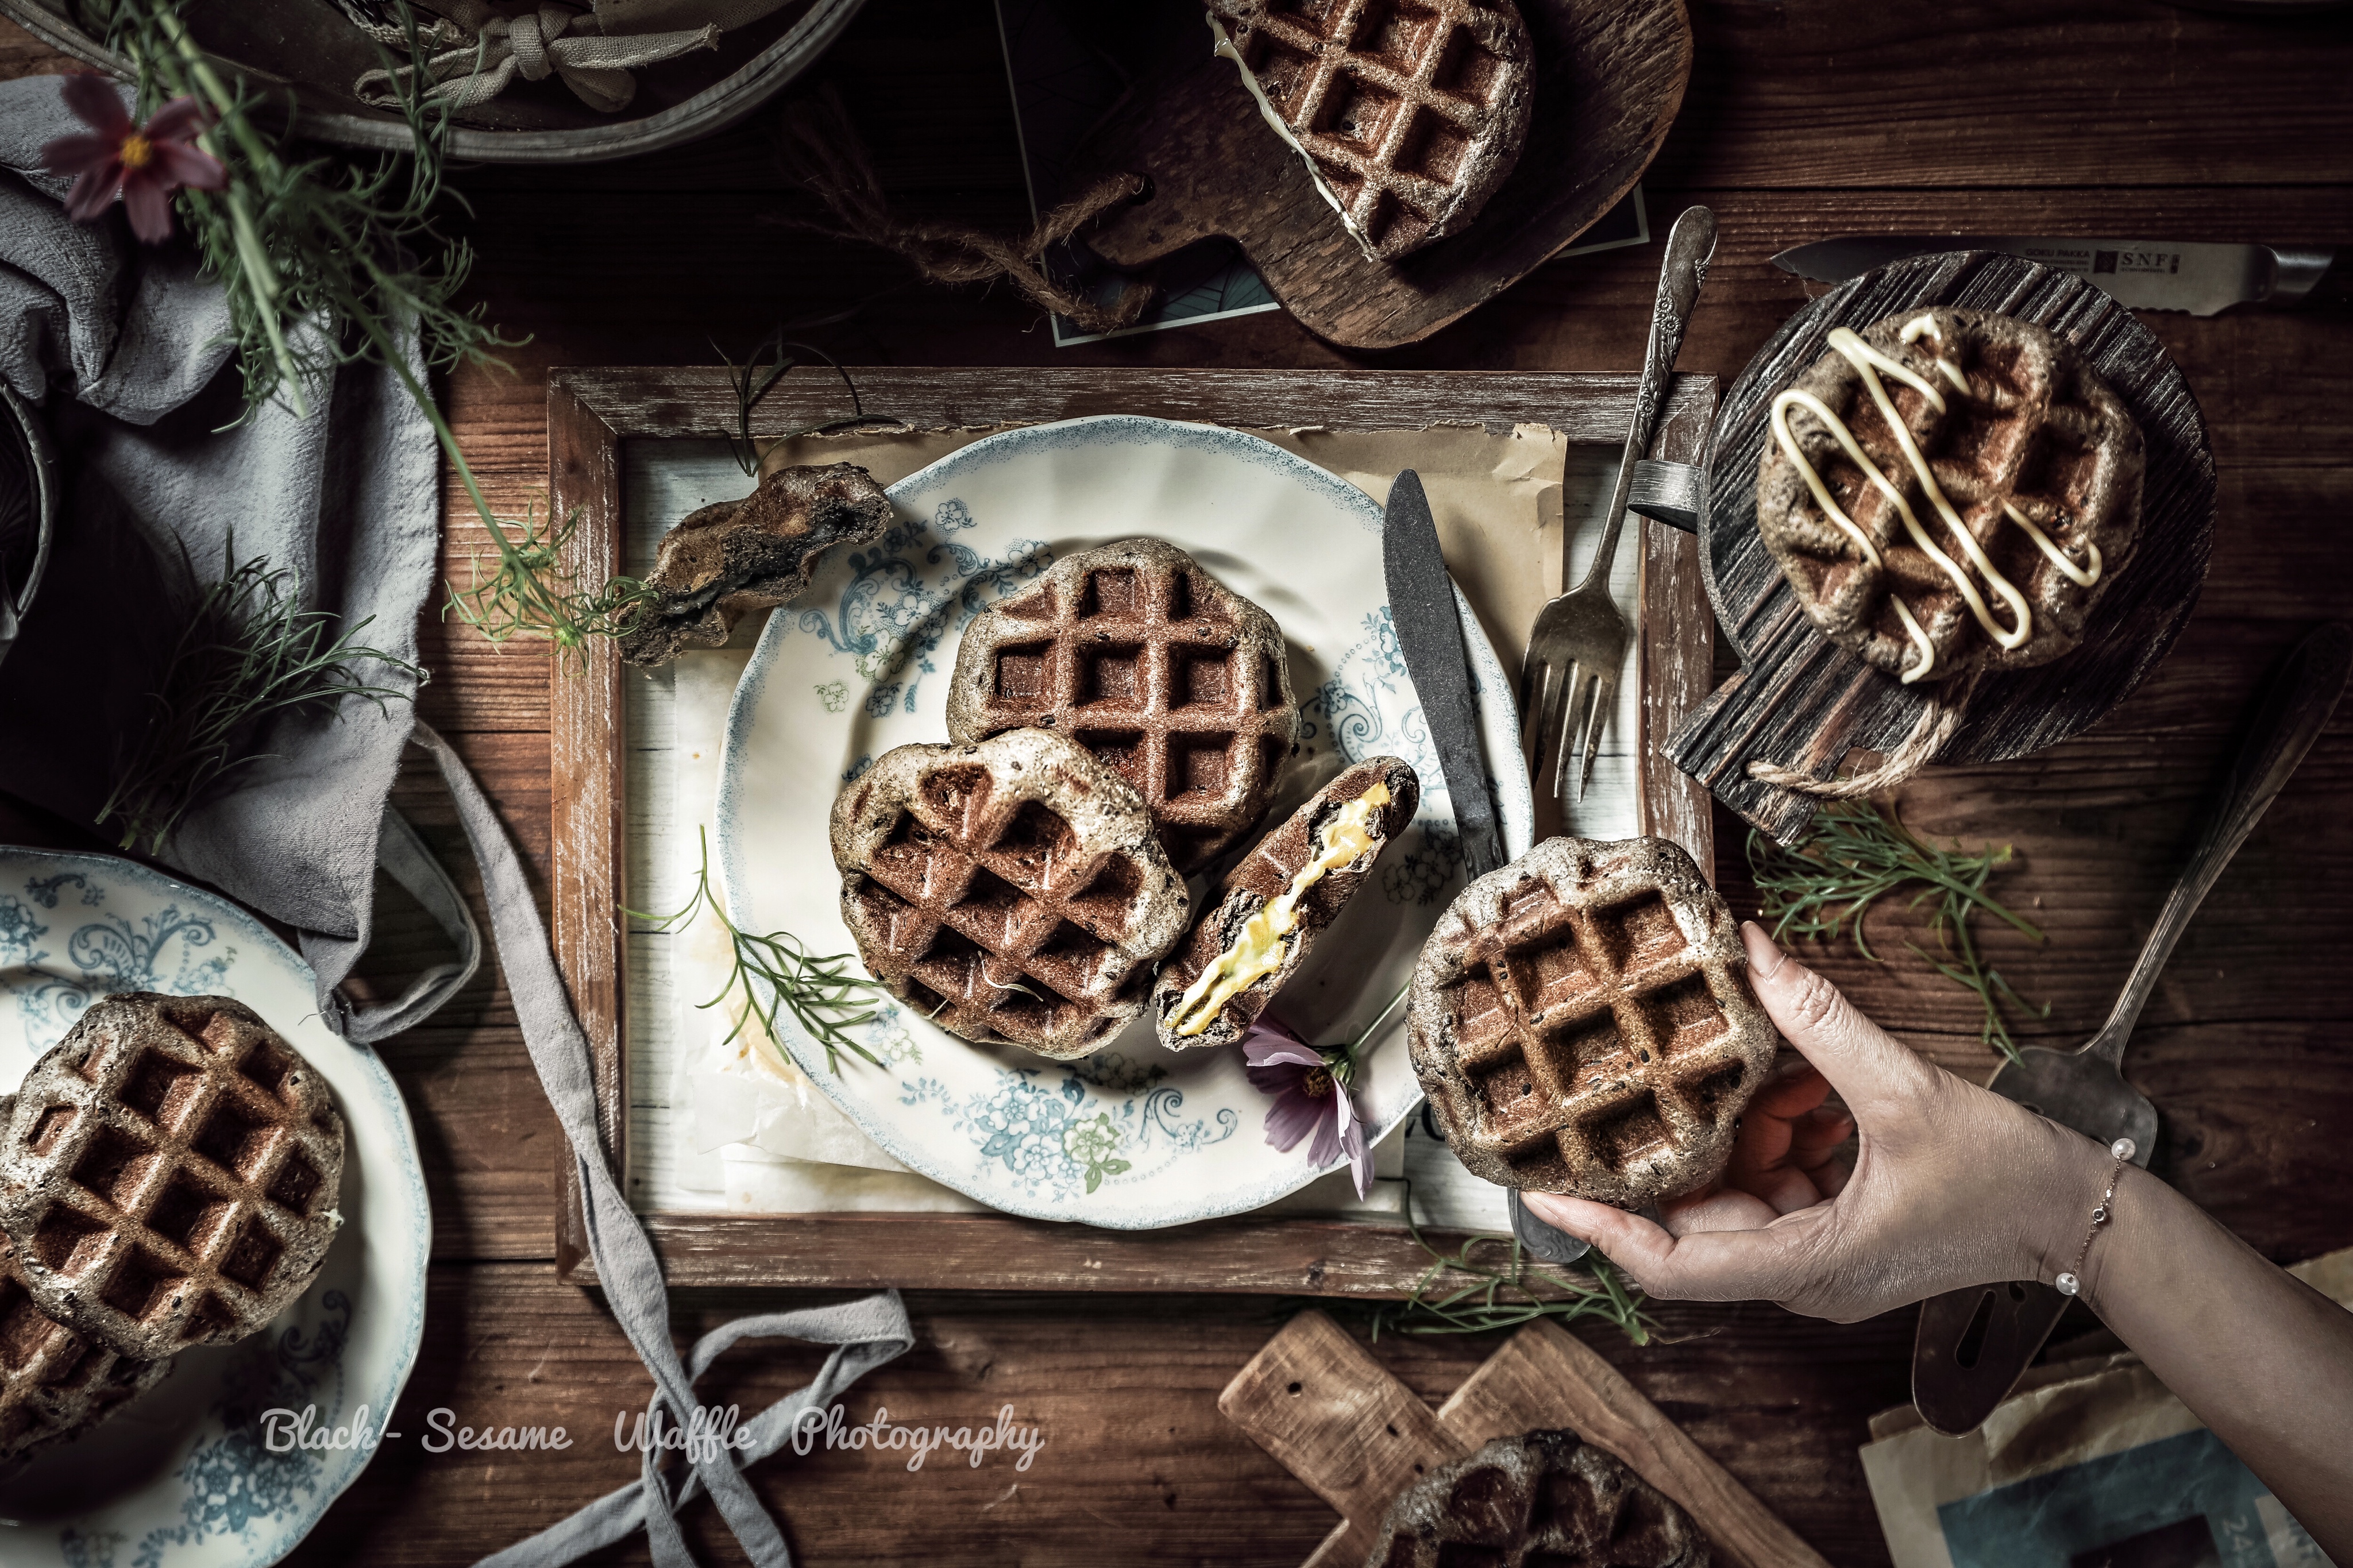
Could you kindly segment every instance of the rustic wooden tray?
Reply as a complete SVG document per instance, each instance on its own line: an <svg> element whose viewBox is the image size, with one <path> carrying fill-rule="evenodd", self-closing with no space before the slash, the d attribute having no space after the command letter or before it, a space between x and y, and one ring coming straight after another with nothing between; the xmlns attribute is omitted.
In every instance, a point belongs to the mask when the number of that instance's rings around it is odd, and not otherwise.
<svg viewBox="0 0 2353 1568"><path fill-rule="evenodd" d="M1069 189L1105 172L1142 173L1152 183L1148 195L1087 237L1088 247L1116 266L1139 268L1205 236L1228 235L1240 246L1273 293L1307 330L1347 347L1383 348L1420 340L1502 291L1580 235L1630 191L1656 154L1681 105L1693 67L1693 32L1683 0L1519 0L1535 47L1535 100L1525 145L1512 173L1466 229L1392 263L1368 258L1314 187L1304 162L1263 120L1232 61L1211 55L1205 26L1197 55L1137 85L1127 107L1081 150Z"/></svg>
<svg viewBox="0 0 2353 1568"><path fill-rule="evenodd" d="M672 1285L806 1286L1141 1290L1168 1289L1388 1297L1408 1295L1429 1259L1398 1225L1348 1219L1244 1216L1160 1231L1118 1232L988 1214L750 1214L660 1211L643 1216ZM1573 442L1617 445L1631 416L1637 377L1516 374L877 368L852 372L869 407L892 409L920 427L953 428L1124 412L1259 428L1332 425L1356 430L1412 430L1444 422L1548 426ZM624 671L610 640L596 641L581 669L561 662L552 679L553 930L555 951L593 1052L605 1152L628 1186L626 886ZM557 369L548 378L550 483L554 515L577 519L561 569L598 584L621 569L625 441L715 437L733 426L738 405L721 369ZM1713 676L1696 540L1653 522L1642 528L1640 663L1643 830L1674 838L1713 865L1709 807L1703 789L1655 758L1657 741L1704 696ZM1653 455L1688 462L1697 457L1715 407L1713 378L1678 377ZM835 416L832 388L786 380L761 405L765 434L781 435ZM557 1270L571 1282L593 1284L577 1187L565 1181L557 1218ZM1428 1233L1443 1247L1460 1236Z"/></svg>

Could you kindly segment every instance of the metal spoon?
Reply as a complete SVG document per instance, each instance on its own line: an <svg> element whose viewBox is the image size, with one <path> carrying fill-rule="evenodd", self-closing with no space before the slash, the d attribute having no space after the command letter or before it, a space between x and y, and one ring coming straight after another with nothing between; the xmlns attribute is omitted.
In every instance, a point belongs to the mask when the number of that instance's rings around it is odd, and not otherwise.
<svg viewBox="0 0 2353 1568"><path fill-rule="evenodd" d="M2031 1047L1996 1073L1990 1089L2105 1144L2129 1138L2133 1163L2147 1168L2156 1144L2158 1121L2155 1105L2121 1078L2120 1065L2135 1025L2177 942L2200 903L2326 725L2353 670L2353 628L2335 622L2312 632L2286 658L2263 690L2211 818L2179 874L2105 1025L2086 1045L2072 1053ZM2006 1395L2053 1329L2068 1298L2037 1281L1955 1290L1924 1302L1914 1361L1914 1400L1929 1426L1954 1436L1976 1428Z"/></svg>

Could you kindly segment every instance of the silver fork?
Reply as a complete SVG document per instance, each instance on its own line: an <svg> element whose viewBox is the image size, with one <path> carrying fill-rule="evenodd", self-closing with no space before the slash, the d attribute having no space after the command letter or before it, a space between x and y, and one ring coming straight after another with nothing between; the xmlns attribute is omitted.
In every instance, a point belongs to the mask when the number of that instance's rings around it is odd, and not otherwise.
<svg viewBox="0 0 2353 1568"><path fill-rule="evenodd" d="M1535 623L1523 668L1521 706L1532 777L1541 782L1546 752L1556 755L1552 788L1564 805L1569 803L1572 758L1582 756L1575 773L1575 798L1580 802L1591 774L1630 641L1630 629L1610 592L1609 576L1628 504L1634 468L1652 440L1671 374L1715 244L1716 221L1711 209L1696 205L1681 213L1668 237L1635 408L1610 502L1605 532L1590 568L1580 584L1546 604ZM1567 576L1574 531L1564 528L1563 576Z"/></svg>

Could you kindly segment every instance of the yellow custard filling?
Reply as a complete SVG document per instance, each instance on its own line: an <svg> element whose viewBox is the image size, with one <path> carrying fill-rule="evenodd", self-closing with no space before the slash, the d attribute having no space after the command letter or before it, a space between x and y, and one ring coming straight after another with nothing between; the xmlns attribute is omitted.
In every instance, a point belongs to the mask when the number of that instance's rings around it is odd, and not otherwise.
<svg viewBox="0 0 2353 1568"><path fill-rule="evenodd" d="M1298 904L1307 890L1329 872L1349 864L1374 848L1374 814L1393 800L1386 783L1377 782L1363 795L1349 802L1321 830L1319 853L1296 874L1288 889L1253 913L1222 952L1207 967L1177 1002L1170 1024L1178 1036L1198 1036L1211 1026L1227 1002L1259 979L1279 969L1289 957L1289 941L1299 923Z"/></svg>

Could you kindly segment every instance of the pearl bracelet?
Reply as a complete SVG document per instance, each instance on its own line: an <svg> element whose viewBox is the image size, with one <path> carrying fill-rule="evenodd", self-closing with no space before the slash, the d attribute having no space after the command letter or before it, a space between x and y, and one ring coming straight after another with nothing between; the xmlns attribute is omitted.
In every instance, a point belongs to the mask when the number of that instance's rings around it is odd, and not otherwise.
<svg viewBox="0 0 2353 1568"><path fill-rule="evenodd" d="M2125 1166L2137 1152L2137 1145L2129 1138L2119 1138L2109 1148L2115 1160L2101 1203L2092 1210L2089 1227L2071 1269L2060 1272L2052 1283L2063 1296L2076 1297L2081 1289L2080 1272L2093 1240L2112 1217L2108 1205L2115 1198L2116 1184Z"/></svg>

